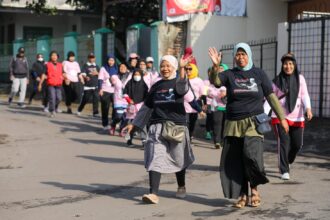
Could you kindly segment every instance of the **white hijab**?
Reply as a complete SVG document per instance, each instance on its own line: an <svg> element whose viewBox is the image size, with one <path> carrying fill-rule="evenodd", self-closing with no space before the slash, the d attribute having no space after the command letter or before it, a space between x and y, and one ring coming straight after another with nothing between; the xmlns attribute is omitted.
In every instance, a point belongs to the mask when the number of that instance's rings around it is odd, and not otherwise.
<svg viewBox="0 0 330 220"><path fill-rule="evenodd" d="M170 80L176 78L177 73L176 72L178 68L178 62L176 58L174 56L170 55L166 55L162 57L160 61L160 65L163 61L167 61L171 64L170 65L174 67L174 69L172 73L171 72L171 76L166 80ZM162 77L164 79L162 75L163 74L160 74Z"/></svg>

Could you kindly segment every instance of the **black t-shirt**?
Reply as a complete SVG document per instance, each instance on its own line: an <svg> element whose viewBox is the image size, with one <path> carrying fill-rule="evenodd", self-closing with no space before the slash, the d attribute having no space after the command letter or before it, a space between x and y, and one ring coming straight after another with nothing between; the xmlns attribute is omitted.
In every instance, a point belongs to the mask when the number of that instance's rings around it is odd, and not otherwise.
<svg viewBox="0 0 330 220"><path fill-rule="evenodd" d="M32 75L34 79L38 77L41 77L41 75L46 73L46 69L45 62L37 61L34 63L33 63L31 71L32 73Z"/></svg>
<svg viewBox="0 0 330 220"><path fill-rule="evenodd" d="M264 97L268 96L273 92L271 83L264 71L258 68L254 67L248 71L242 71L237 68L232 69L221 73L219 75L221 81L221 85L225 86L227 89L227 103L226 107L227 113L227 119L232 120L239 120L263 113L264 112L263 105Z"/></svg>
<svg viewBox="0 0 330 220"><path fill-rule="evenodd" d="M89 63L85 63L82 69L82 72L87 74L85 75L91 79L89 81L85 81L85 86L90 87L97 87L98 83L98 76L96 75L92 75L92 71L93 72L96 70L98 73L100 70L100 69L98 65Z"/></svg>
<svg viewBox="0 0 330 220"><path fill-rule="evenodd" d="M176 83L177 79L170 80L161 80L152 86L145 101L146 106L153 109L153 112L150 120L150 124L154 124L159 123L166 121L171 121L179 125L186 125L186 114L184 106L184 95L179 95L176 91Z"/></svg>

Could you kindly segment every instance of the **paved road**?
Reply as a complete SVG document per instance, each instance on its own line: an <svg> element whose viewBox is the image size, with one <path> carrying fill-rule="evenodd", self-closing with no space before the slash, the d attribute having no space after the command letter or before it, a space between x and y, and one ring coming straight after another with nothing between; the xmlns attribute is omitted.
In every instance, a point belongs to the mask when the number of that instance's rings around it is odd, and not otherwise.
<svg viewBox="0 0 330 220"><path fill-rule="evenodd" d="M101 132L99 121L88 116L79 117L62 113L51 119L46 117L39 107L30 107L26 109L10 108L2 102L0 108L0 220L66 220L141 219L255 219L330 219L330 140L329 136L330 120L316 120L308 125L306 132L306 146L292 168L292 180L284 182L279 179L275 150L275 141L266 139L265 163L270 183L260 187L263 205L259 208L246 207L240 211L231 207L232 201L223 198L219 178L218 167L221 151L213 149L207 142L195 141L194 152L197 160L189 170L187 176L188 197L183 200L174 198L176 187L174 175L163 175L160 194L161 199L159 205L146 205L141 203L141 196L148 191L148 179L143 164L143 152L140 147L127 148L122 138L109 136Z"/></svg>

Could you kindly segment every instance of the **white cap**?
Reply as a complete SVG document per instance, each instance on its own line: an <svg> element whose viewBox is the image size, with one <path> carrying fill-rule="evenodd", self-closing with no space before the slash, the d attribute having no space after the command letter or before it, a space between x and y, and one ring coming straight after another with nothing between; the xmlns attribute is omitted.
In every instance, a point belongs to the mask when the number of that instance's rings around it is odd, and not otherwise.
<svg viewBox="0 0 330 220"><path fill-rule="evenodd" d="M153 57L147 57L146 60L146 62L154 62L154 61Z"/></svg>

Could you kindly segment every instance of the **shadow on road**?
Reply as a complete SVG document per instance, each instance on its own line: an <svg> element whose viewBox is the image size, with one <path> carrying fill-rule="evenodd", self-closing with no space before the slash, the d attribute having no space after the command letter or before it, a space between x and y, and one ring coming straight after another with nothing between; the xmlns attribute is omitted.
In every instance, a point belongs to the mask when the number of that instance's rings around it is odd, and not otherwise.
<svg viewBox="0 0 330 220"><path fill-rule="evenodd" d="M78 142L83 144L94 145L102 145L112 147L127 147L126 143L124 142L108 140L96 140L86 139L70 138L70 140ZM135 149L137 148L133 148L131 149Z"/></svg>
<svg viewBox="0 0 330 220"><path fill-rule="evenodd" d="M61 131L62 133L71 132L80 132L78 133L85 132L93 132L98 131L101 129L98 127L93 126L88 123L75 122L69 121L62 121L64 120L59 121L55 120L51 120L51 122L57 125L60 125L61 127Z"/></svg>
<svg viewBox="0 0 330 220"><path fill-rule="evenodd" d="M126 159L118 158L104 157L94 156L82 155L78 155L77 157L96 161L104 163L111 163L128 164L139 165L144 166L144 161L140 160ZM206 171L219 172L219 167L217 166L213 166L198 164L193 164L187 169L189 170Z"/></svg>
<svg viewBox="0 0 330 220"><path fill-rule="evenodd" d="M43 184L49 185L66 190L75 190L85 192L91 194L92 196L81 197L86 200L98 196L109 196L113 198L130 200L136 202L136 205L143 205L141 198L143 194L148 193L149 189L143 186L148 184L148 180L143 180L134 182L128 185L120 185L100 184L94 183L89 185L73 184L67 184L59 182L40 182ZM197 194L192 193L188 193L186 198L184 200L191 203L200 204L215 207L222 207L231 204L230 201L223 199L210 199L206 197L200 196ZM175 191L160 190L158 196L171 199L176 200L175 195ZM71 202L66 199L64 202L65 203ZM58 204L64 204L59 202L58 202ZM232 210L235 211L235 209Z"/></svg>

